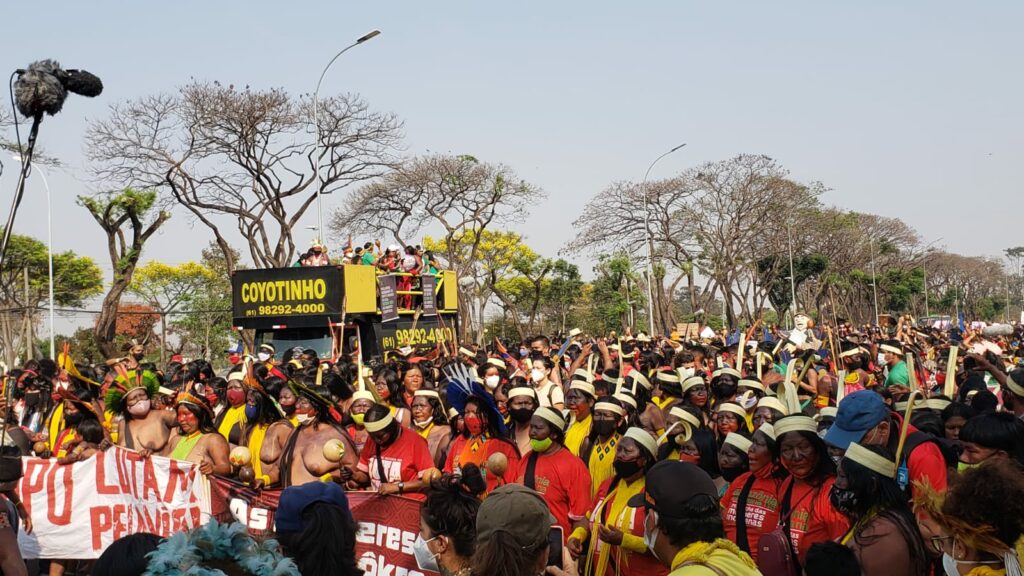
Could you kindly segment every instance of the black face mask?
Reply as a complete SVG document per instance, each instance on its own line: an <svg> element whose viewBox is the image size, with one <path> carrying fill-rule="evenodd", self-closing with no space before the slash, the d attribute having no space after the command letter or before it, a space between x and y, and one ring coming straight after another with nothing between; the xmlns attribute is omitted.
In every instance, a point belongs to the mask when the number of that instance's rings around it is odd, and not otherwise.
<svg viewBox="0 0 1024 576"><path fill-rule="evenodd" d="M294 404L290 405L286 405L280 404L281 408L285 415L290 417L295 413L296 407Z"/></svg>
<svg viewBox="0 0 1024 576"><path fill-rule="evenodd" d="M64 419L66 426L71 427L75 427L82 422L83 418L83 414L79 413L67 413L64 415Z"/></svg>
<svg viewBox="0 0 1024 576"><path fill-rule="evenodd" d="M853 516L858 508L859 504L857 496L853 491L846 489L841 489L834 485L830 491L829 498L831 506L845 516Z"/></svg>
<svg viewBox="0 0 1024 576"><path fill-rule="evenodd" d="M599 436L606 437L611 435L615 430L615 426L616 422L613 420L593 420L591 426L593 431L595 431Z"/></svg>
<svg viewBox="0 0 1024 576"><path fill-rule="evenodd" d="M534 409L524 408L518 408L514 409L510 409L509 412L511 419L520 424L524 424L530 421L534 412Z"/></svg>
<svg viewBox="0 0 1024 576"><path fill-rule="evenodd" d="M27 408L33 408L39 405L40 401L40 392L26 392L24 397L25 399L25 404Z"/></svg>
<svg viewBox="0 0 1024 576"><path fill-rule="evenodd" d="M143 353L135 353L131 356L137 361L142 361L145 355L144 353Z"/></svg>
<svg viewBox="0 0 1024 576"><path fill-rule="evenodd" d="M722 468L721 472L723 479L730 483L747 471L744 467L732 467L730 468Z"/></svg>
<svg viewBox="0 0 1024 576"><path fill-rule="evenodd" d="M628 478L641 471L641 465L636 460L626 461L615 460L613 463L613 467L616 475L620 478Z"/></svg>

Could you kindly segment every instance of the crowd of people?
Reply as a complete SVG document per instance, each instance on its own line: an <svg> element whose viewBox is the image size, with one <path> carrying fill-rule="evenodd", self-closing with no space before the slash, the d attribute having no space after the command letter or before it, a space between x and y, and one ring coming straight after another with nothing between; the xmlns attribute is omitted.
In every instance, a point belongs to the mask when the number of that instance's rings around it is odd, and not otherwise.
<svg viewBox="0 0 1024 576"><path fill-rule="evenodd" d="M1000 331L918 327L908 317L879 328L817 327L807 315L798 315L793 330L700 331L697 335L572 335L400 350L386 359L320 358L310 349L277 350L267 343L220 375L205 360L150 364L139 345L97 367L35 360L7 375L12 400L5 408L8 433L20 450L70 464L113 445L194 463L203 474L233 477L257 489L283 488L274 541L255 542L236 525L213 524L162 541L137 534L117 542L93 567L71 558L28 567L55 575L92 569L96 574L173 574L182 561L169 551L226 539L237 554L220 557L188 556L213 567L233 563L241 574L361 574L354 551L356 528L344 493L358 489L421 501L420 533L414 548L419 566L448 576L609 575L957 575L1020 574L1024 493L1024 376L1021 327ZM0 514L0 564L5 574L26 574L13 531L32 527L13 487L7 486L8 514ZM256 558L264 558L276 571L254 572ZM109 554L137 559L111 567Z"/></svg>

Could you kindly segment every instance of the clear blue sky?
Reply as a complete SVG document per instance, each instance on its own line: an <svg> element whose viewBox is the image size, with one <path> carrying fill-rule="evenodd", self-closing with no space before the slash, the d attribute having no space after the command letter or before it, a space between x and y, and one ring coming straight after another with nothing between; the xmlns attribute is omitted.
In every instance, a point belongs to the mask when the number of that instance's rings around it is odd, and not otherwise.
<svg viewBox="0 0 1024 576"><path fill-rule="evenodd" d="M86 186L71 176L84 174L82 135L88 118L104 117L107 105L131 97L174 89L193 77L256 87L281 86L292 92L312 92L321 69L337 50L374 27L384 34L342 57L329 74L323 91L358 91L375 107L397 113L406 122L408 152L449 151L507 164L550 194L521 228L534 248L551 256L574 235L571 224L589 198L614 179L640 179L652 158L682 141L689 146L660 163L653 176L665 176L697 163L746 152L773 155L800 180L820 180L830 188L826 203L903 218L930 240L967 255L999 255L1004 247L1024 243L1020 233L1021 183L1016 169L1024 147L1024 82L1021 77L1023 3L1003 1L714 2L268 2L51 2L38 18L20 17L7 23L0 62L7 71L47 56L101 75L107 88L99 99L69 98L63 113L44 122L40 142L68 165L68 174L51 174L57 216L56 249L72 248L97 257L107 270L102 233L72 201ZM195 258L210 236L180 212L143 256L177 262ZM16 230L45 238L45 206L39 194L25 201ZM13 169L9 166L0 183L0 200L5 211L14 186Z"/></svg>

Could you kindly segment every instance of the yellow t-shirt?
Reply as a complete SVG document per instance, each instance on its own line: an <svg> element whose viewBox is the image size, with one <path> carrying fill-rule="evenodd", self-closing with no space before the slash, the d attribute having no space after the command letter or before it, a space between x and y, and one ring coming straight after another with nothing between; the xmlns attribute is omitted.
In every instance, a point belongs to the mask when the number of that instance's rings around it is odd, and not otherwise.
<svg viewBox="0 0 1024 576"><path fill-rule="evenodd" d="M566 433L564 445L575 456L580 456L580 449L585 438L589 435L592 419L592 415L588 414L583 420L575 421L570 425Z"/></svg>
<svg viewBox="0 0 1024 576"><path fill-rule="evenodd" d="M621 439L621 435L615 432L607 443L602 443L599 438L595 442L589 458L588 467L592 479L591 494L591 499L595 496L600 486L607 480L614 476L614 469L613 464L616 453L616 447Z"/></svg>

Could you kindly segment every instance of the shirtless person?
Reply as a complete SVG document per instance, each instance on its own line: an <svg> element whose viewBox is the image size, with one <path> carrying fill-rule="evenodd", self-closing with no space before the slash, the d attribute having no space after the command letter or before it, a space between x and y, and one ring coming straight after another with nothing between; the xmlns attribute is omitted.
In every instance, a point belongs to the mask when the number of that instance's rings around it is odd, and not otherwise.
<svg viewBox="0 0 1024 576"><path fill-rule="evenodd" d="M323 480L346 482L350 480L358 462L359 455L350 439L336 419L337 412L328 398L329 393L324 387L313 388L292 384L297 395L295 414L298 424L289 437L280 462L281 474L281 484L282 488ZM326 442L334 438L344 443L345 451L340 462L331 462L324 457L323 448Z"/></svg>
<svg viewBox="0 0 1024 576"><path fill-rule="evenodd" d="M130 371L119 377L111 384L105 398L106 409L124 417L118 424L117 435L117 444L147 455L152 454L167 456L171 449L170 438L177 424L174 412L159 409L152 401L159 391L159 382L154 374L148 371Z"/></svg>
<svg viewBox="0 0 1024 576"><path fill-rule="evenodd" d="M213 425L213 412L207 400L188 391L181 391L176 398L176 409L178 428L172 436L170 443L174 446L169 456L173 459L188 461L198 465L200 472L206 475L228 475L231 471L229 460L229 447L226 439L217 432Z"/></svg>

